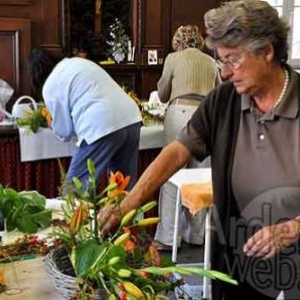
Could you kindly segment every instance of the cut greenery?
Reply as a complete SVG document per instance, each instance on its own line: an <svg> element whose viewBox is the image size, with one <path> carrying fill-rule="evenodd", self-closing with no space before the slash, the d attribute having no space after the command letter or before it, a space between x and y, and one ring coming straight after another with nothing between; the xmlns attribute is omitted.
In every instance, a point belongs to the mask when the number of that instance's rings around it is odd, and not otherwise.
<svg viewBox="0 0 300 300"><path fill-rule="evenodd" d="M35 191L26 191L18 192L11 188L4 188L0 183L0 210L3 214L6 222L6 231L11 231L17 229L24 233L36 233L39 228L46 228L50 226L52 217L52 211L45 208L46 201L45 197L41 195Z"/></svg>

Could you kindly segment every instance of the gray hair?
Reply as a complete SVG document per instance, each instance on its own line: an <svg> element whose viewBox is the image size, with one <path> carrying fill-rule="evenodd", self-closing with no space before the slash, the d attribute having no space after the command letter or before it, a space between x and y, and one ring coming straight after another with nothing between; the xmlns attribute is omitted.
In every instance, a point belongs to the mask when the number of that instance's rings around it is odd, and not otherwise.
<svg viewBox="0 0 300 300"><path fill-rule="evenodd" d="M205 43L203 37L202 37L198 26L196 25L187 25L185 26L181 26L177 28L174 34L172 41L172 47L175 51L179 51L188 48L197 48L201 50L203 49Z"/></svg>
<svg viewBox="0 0 300 300"><path fill-rule="evenodd" d="M264 1L256 0L239 0L224 3L218 8L209 10L204 16L207 36L206 41L208 47L212 49L217 45L219 45L230 48L234 48L240 46L250 51L261 49L270 43L273 43L275 59L279 62L286 62L288 55L288 38L289 26L286 21L279 17L277 10Z"/></svg>

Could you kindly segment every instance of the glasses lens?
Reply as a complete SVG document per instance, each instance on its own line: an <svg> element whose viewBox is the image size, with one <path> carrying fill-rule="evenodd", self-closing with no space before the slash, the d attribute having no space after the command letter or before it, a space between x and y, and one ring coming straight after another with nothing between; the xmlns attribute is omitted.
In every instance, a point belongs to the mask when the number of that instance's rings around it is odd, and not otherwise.
<svg viewBox="0 0 300 300"><path fill-rule="evenodd" d="M244 53L242 53L237 57L226 59L224 61L218 60L220 59L215 60L216 62L217 67L221 70L222 68L227 67L231 70L234 70L240 68L241 64L242 65L244 57L246 53L245 51Z"/></svg>
<svg viewBox="0 0 300 300"><path fill-rule="evenodd" d="M240 68L243 63L245 57L248 52L246 51L244 52L242 52L239 56L229 62L231 63L233 69L237 69Z"/></svg>

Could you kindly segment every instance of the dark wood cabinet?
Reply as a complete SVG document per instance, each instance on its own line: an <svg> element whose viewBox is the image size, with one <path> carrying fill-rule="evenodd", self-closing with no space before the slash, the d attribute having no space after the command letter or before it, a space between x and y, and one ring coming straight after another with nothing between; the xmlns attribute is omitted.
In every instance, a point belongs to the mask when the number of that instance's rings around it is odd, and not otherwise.
<svg viewBox="0 0 300 300"><path fill-rule="evenodd" d="M161 76L162 70L162 65L148 65L126 64L119 64L115 65L101 65L120 85L125 87L136 92L137 96L142 99L149 99L150 92L157 89L157 82Z"/></svg>
<svg viewBox="0 0 300 300"><path fill-rule="evenodd" d="M0 77L8 82L15 90L15 98L24 94L31 94L29 73L26 66L28 54L33 47L43 47L59 57L70 53L70 4L70 0L0 0ZM164 58L171 50L171 40L175 29L180 25L190 23L198 23L204 33L203 16L208 9L218 6L222 0L207 0L203 1L191 0L131 0L131 24L132 34L131 39L136 49L136 58L133 65L113 65L104 67L120 84L124 83L136 91L141 98L148 98L151 91L155 89L162 70L162 65L147 65L147 56L148 50L157 50L159 62L163 63Z"/></svg>

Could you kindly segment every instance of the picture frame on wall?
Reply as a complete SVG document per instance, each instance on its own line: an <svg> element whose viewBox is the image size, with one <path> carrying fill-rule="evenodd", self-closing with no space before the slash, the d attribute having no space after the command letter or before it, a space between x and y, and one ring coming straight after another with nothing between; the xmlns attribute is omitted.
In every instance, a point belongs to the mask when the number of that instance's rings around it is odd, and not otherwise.
<svg viewBox="0 0 300 300"><path fill-rule="evenodd" d="M158 64L158 54L157 50L153 49L152 50L148 50L148 64L150 65L154 65Z"/></svg>

